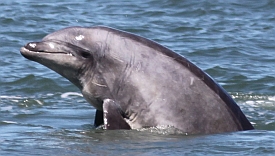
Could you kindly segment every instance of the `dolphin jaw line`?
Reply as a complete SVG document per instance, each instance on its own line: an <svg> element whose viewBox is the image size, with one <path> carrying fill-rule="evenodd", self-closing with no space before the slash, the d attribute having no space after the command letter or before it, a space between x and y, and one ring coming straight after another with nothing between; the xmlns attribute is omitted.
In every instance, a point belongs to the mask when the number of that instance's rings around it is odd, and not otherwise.
<svg viewBox="0 0 275 156"><path fill-rule="evenodd" d="M71 53L61 52L54 52L40 51L34 51L30 50L25 47L23 47L22 46L21 51L23 51L31 53L35 53L40 54L40 53L49 54L65 54L69 56L75 56Z"/></svg>

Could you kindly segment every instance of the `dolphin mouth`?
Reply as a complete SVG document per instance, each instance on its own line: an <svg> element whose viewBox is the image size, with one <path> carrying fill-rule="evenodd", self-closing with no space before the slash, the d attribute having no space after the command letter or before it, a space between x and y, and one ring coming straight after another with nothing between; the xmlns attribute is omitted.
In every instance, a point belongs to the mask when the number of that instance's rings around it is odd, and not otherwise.
<svg viewBox="0 0 275 156"><path fill-rule="evenodd" d="M80 47L76 45L74 45L70 43L57 40L43 40L40 42L32 42L28 43L20 49L21 54L25 57L29 59L42 58L49 57L47 58L54 57L61 57L69 59L69 57L74 57L80 59L88 59L93 58L93 57L90 51L86 49Z"/></svg>
<svg viewBox="0 0 275 156"><path fill-rule="evenodd" d="M73 54L68 52L62 51L56 51L51 49L55 49L55 48L54 44L50 43L46 46L48 46L47 48L44 44L46 43L42 42L31 42L27 44L23 47L26 49L30 51L31 52L41 53L56 54L65 54L73 56Z"/></svg>
<svg viewBox="0 0 275 156"><path fill-rule="evenodd" d="M24 46L24 48L23 46L20 50L21 53L29 53L44 54L66 54L64 55L75 56L71 53L61 52L55 52L41 51L35 51L31 50Z"/></svg>
<svg viewBox="0 0 275 156"><path fill-rule="evenodd" d="M46 54L59 54L63 55L74 56L74 54L69 52L61 51L56 51L55 46L56 45L49 43L50 44L46 44L45 42L32 42L28 43L20 49L21 54L25 56L29 54L38 54L36 55L43 54L41 55Z"/></svg>

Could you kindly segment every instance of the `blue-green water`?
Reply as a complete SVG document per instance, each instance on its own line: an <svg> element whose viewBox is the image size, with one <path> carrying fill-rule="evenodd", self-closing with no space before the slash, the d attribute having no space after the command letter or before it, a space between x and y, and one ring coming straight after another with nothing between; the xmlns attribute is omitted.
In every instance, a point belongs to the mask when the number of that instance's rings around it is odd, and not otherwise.
<svg viewBox="0 0 275 156"><path fill-rule="evenodd" d="M275 155L275 149L275 10L275 0L247 1L228 0L222 1L216 0L180 1L176 0L114 1L101 0L61 1L52 0L43 2L39 2L28 0L12 0L8 1L0 0L0 141L0 155L215 155ZM95 111L82 97L78 89L56 73L39 64L27 60L20 55L19 48L28 42L39 40L47 34L65 27L74 26L94 26L96 25L104 25L138 34L164 45L189 59L204 70L216 80L232 95L257 130L250 131L201 136L187 136L163 130L154 129L125 131L112 131L94 130L93 123Z"/></svg>

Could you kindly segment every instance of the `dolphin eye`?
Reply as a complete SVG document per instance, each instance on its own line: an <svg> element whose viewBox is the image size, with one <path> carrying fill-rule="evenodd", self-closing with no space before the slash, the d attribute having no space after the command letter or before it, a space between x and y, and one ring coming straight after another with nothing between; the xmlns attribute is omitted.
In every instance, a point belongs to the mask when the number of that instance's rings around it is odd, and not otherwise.
<svg viewBox="0 0 275 156"><path fill-rule="evenodd" d="M81 51L80 54L83 58L87 58L91 57L91 54L87 52L83 51Z"/></svg>

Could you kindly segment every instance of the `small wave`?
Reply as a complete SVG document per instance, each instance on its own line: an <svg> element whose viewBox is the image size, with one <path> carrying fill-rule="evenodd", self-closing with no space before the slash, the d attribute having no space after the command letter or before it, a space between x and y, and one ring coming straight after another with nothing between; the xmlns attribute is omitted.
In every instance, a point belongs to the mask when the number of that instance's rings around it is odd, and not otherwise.
<svg viewBox="0 0 275 156"><path fill-rule="evenodd" d="M11 124L17 124L17 122L11 121L2 121L2 123Z"/></svg>
<svg viewBox="0 0 275 156"><path fill-rule="evenodd" d="M231 92L230 92L231 96L235 99L240 100L254 100L252 101L256 100L260 100L258 99L264 100L262 99L266 99L268 98L264 95L248 93Z"/></svg>
<svg viewBox="0 0 275 156"><path fill-rule="evenodd" d="M7 106L5 107L0 107L0 110L3 111L10 111L14 108L11 106Z"/></svg>
<svg viewBox="0 0 275 156"><path fill-rule="evenodd" d="M70 98L70 96L78 96L83 97L83 95L77 92L65 92L67 93L63 93L61 96L61 98Z"/></svg>
<svg viewBox="0 0 275 156"><path fill-rule="evenodd" d="M138 131L145 132L149 132L153 133L166 135L181 134L188 135L188 133L186 133L174 127L174 126L173 126L162 125L153 127L145 128L141 128L136 130Z"/></svg>
<svg viewBox="0 0 275 156"><path fill-rule="evenodd" d="M274 101L275 101L275 96L271 96L267 98L269 99L267 100Z"/></svg>
<svg viewBox="0 0 275 156"><path fill-rule="evenodd" d="M19 103L23 104L22 103L26 104L29 103L34 104L36 103L40 105L43 105L43 102L40 100L32 98L34 97L30 98L31 97L15 96L2 95L1 94L0 99L13 102L14 103ZM10 111L12 108L12 106L7 106L5 107L0 107L0 110L5 111Z"/></svg>
<svg viewBox="0 0 275 156"><path fill-rule="evenodd" d="M14 96L0 95L0 99L23 99L27 97Z"/></svg>
<svg viewBox="0 0 275 156"><path fill-rule="evenodd" d="M252 106L257 107L261 105L266 106L275 106L275 96L271 95L258 94L246 93L231 93L231 96L237 101L241 101L237 103L242 103L247 104Z"/></svg>
<svg viewBox="0 0 275 156"><path fill-rule="evenodd" d="M232 96L237 102L251 123L253 124L256 129L273 130L274 130L275 120L274 114L275 108L275 96L273 95L256 94L248 93L231 93Z"/></svg>
<svg viewBox="0 0 275 156"><path fill-rule="evenodd" d="M44 105L42 104L44 103L39 100L34 99L34 101L35 101L40 105Z"/></svg>

